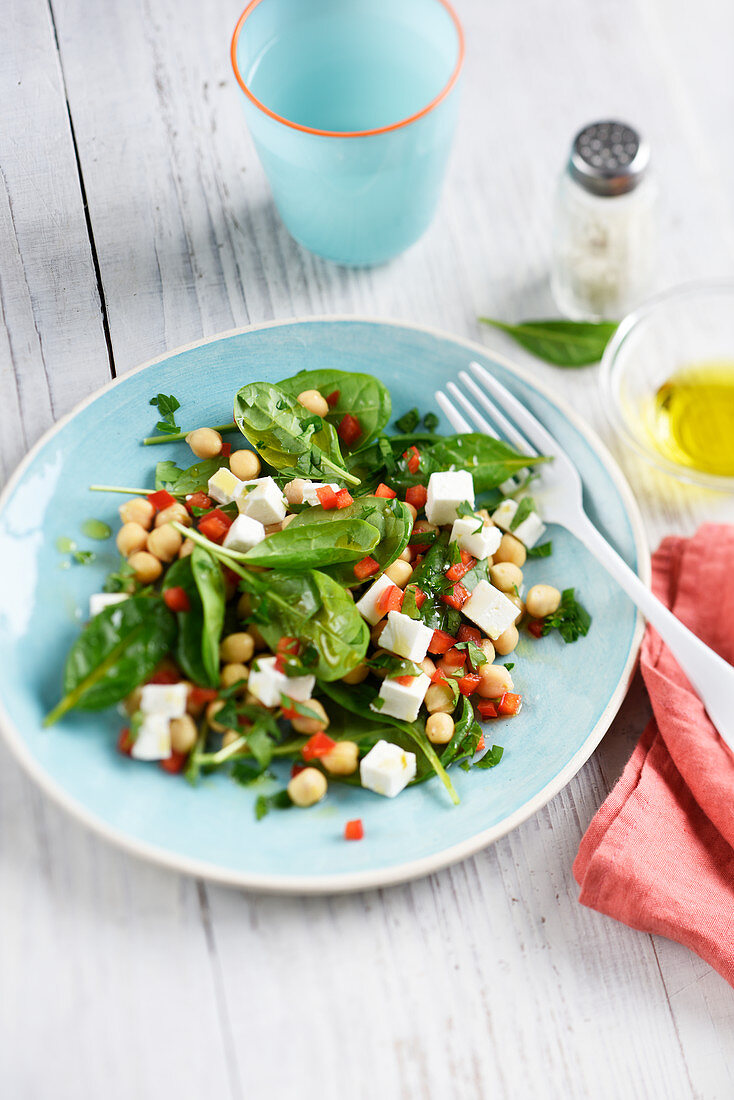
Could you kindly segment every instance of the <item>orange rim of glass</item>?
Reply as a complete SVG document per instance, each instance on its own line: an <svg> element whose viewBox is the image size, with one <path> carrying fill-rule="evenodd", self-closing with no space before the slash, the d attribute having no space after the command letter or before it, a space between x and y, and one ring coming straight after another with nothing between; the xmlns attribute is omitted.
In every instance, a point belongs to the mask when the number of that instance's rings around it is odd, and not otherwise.
<svg viewBox="0 0 734 1100"><path fill-rule="evenodd" d="M447 83L434 99L419 111L401 120L383 127L357 131L339 131L320 129L297 123L278 114L269 108L253 94L240 73L237 57L237 49L240 35L247 19L263 0L251 0L237 21L231 43L231 61L236 79L241 89L252 103L265 114L274 120L296 130L320 136L344 138L363 137L388 133L409 125L428 114L446 98L456 83L462 68L465 54L465 42L462 26L456 13L448 0L437 0L445 9L454 23L458 40L458 54L456 64Z"/></svg>

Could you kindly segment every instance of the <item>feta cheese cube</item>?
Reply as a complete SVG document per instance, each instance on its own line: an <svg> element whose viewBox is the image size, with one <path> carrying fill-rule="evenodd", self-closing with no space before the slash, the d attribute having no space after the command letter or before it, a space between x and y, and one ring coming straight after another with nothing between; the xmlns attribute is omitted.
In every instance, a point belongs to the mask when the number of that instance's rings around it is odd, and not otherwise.
<svg viewBox="0 0 734 1100"><path fill-rule="evenodd" d="M532 548L545 531L546 527L536 512L531 512L512 532L510 528L518 509L518 502L509 499L502 502L492 515L492 519L496 526L518 538L527 548Z"/></svg>
<svg viewBox="0 0 734 1100"><path fill-rule="evenodd" d="M136 736L131 749L131 756L138 760L147 761L161 760L170 758L172 752L170 729L170 719L162 714L153 713L145 715Z"/></svg>
<svg viewBox="0 0 734 1100"><path fill-rule="evenodd" d="M248 681L248 690L264 705L270 707L280 706L281 694L300 702L307 702L312 696L315 685L315 676L311 675L293 677L289 677L276 669L276 657L260 657L252 667Z"/></svg>
<svg viewBox="0 0 734 1100"><path fill-rule="evenodd" d="M474 508L475 496L472 474L467 471L444 471L431 474L428 485L426 506L425 510L428 521L439 526L453 523L457 518L457 508L464 501Z"/></svg>
<svg viewBox="0 0 734 1100"><path fill-rule="evenodd" d="M129 598L128 595L121 593L97 593L90 596L89 607L89 617L93 618L107 607L121 602Z"/></svg>
<svg viewBox="0 0 734 1100"><path fill-rule="evenodd" d="M422 673L412 678L411 684L403 684L394 679L384 679L378 697L383 700L383 705L378 708L371 704L371 708L379 714L384 714L405 721L412 722L416 720L430 683L430 679L426 674Z"/></svg>
<svg viewBox="0 0 734 1100"><path fill-rule="evenodd" d="M159 715L168 719L182 717L186 712L188 693L188 685L184 682L172 684L145 684L141 690L140 710L147 715Z"/></svg>
<svg viewBox="0 0 734 1100"><path fill-rule="evenodd" d="M399 794L416 775L416 757L414 753L408 752L396 745L381 739L360 762L360 777L362 786L378 794L391 798Z"/></svg>
<svg viewBox="0 0 734 1100"><path fill-rule="evenodd" d="M265 529L262 523L246 515L240 514L231 525L223 542L225 548L245 553L262 541L265 537Z"/></svg>
<svg viewBox="0 0 734 1100"><path fill-rule="evenodd" d="M317 489L329 486L335 493L342 487L334 483L329 483L305 481L303 485L303 503L313 506L317 506L321 503L317 494Z"/></svg>
<svg viewBox="0 0 734 1100"><path fill-rule="evenodd" d="M379 610L377 605L380 597L385 590L393 586L393 581L383 573L371 586L356 604L357 609L370 625L375 626L386 613Z"/></svg>
<svg viewBox="0 0 734 1100"><path fill-rule="evenodd" d="M514 624L518 614L518 608L506 595L485 580L480 580L462 607L463 614L477 625L494 641L510 626Z"/></svg>
<svg viewBox="0 0 734 1100"><path fill-rule="evenodd" d="M210 498L221 504L230 504L235 500L244 483L239 479L226 467L222 467L208 480L208 494Z"/></svg>
<svg viewBox="0 0 734 1100"><path fill-rule="evenodd" d="M400 612L390 611L387 618L387 624L380 636L379 643L381 647L410 660L419 663L424 659L433 636L434 631L420 620L415 620Z"/></svg>
<svg viewBox="0 0 734 1100"><path fill-rule="evenodd" d="M460 548L480 560L485 559L493 554L499 547L502 535L500 529L495 526L483 524L481 517L476 516L472 517L462 517L455 520L451 532L450 541L457 541Z"/></svg>
<svg viewBox="0 0 734 1100"><path fill-rule="evenodd" d="M286 514L286 502L282 492L278 487L273 478L269 476L241 483L241 487L236 497L239 512L258 521L265 526L281 522Z"/></svg>

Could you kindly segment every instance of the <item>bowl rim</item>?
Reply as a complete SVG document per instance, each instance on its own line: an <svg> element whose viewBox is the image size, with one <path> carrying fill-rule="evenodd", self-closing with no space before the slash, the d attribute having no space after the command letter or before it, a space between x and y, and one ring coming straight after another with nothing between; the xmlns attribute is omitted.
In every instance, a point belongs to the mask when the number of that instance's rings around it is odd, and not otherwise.
<svg viewBox="0 0 734 1100"><path fill-rule="evenodd" d="M628 339L655 315L659 309L677 300L688 299L720 292L730 293L734 301L734 279L724 277L717 279L692 280L667 289L648 299L624 317L606 347L601 360L600 383L606 415L611 427L623 438L625 442L651 465L678 480L701 487L726 492L734 492L734 476L712 474L678 464L646 445L630 425L621 408L618 393L618 359Z"/></svg>
<svg viewBox="0 0 734 1100"><path fill-rule="evenodd" d="M449 0L433 0L443 7L453 22L457 36L457 59L448 81L435 97L424 107L407 117L385 126L357 131L338 131L316 128L295 122L275 112L256 97L246 83L239 69L237 54L239 39L247 19L263 0L251 0L241 14L235 26L230 47L230 57L235 77L241 89L255 107L272 119L293 129L318 136L340 138L358 138L389 133L407 126L427 115L447 97L456 84L463 66L465 55L465 38L462 24Z"/></svg>

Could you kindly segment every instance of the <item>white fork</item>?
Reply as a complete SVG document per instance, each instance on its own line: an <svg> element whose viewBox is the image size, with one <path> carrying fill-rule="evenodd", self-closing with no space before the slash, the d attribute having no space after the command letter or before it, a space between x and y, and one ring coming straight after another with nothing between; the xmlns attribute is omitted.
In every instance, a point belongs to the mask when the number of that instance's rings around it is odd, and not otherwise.
<svg viewBox="0 0 734 1100"><path fill-rule="evenodd" d="M436 392L436 402L458 432L478 430L497 438L498 432L477 409L477 403L487 412L509 442L527 455L540 454L552 456L553 461L539 466L543 493L543 518L567 528L588 548L658 632L673 654L704 704L710 718L723 740L734 752L734 668L685 627L652 593L609 544L589 520L583 509L581 480L575 467L557 442L523 404L478 363L471 363L470 367L479 384L464 370L458 376L473 399L469 400L455 383L448 383L447 389L473 422L474 429L443 392Z"/></svg>

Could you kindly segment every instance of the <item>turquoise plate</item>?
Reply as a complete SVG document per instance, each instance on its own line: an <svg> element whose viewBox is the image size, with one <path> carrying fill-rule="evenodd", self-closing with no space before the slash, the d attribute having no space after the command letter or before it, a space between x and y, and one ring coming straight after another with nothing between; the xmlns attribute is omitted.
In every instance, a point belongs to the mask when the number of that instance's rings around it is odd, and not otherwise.
<svg viewBox="0 0 734 1100"><path fill-rule="evenodd" d="M329 366L373 372L391 388L396 416L413 406L434 407L433 392L473 358L490 368L534 410L563 444L583 475L588 513L621 554L647 580L649 560L637 507L613 460L579 419L523 373L479 346L419 327L351 318L279 322L226 334L166 355L104 388L53 428L25 459L0 497L0 558L4 577L14 579L0 594L0 725L13 752L49 795L97 832L130 851L175 869L250 888L297 893L349 890L390 884L424 874L466 857L506 833L544 805L578 771L605 733L624 696L640 644L641 629L635 610L586 550L562 528L552 528L553 556L527 564L526 581L576 587L594 617L590 634L569 647L555 636L538 643L524 637L516 653L515 683L526 701L519 717L488 725L488 736L506 748L500 767L487 771L451 771L462 803L454 809L437 779L388 801L367 791L332 785L324 802L307 811L274 812L258 824L252 811L256 792L220 775L208 777L195 789L182 778L120 756L114 747L121 721L117 713L71 714L51 730L41 729L42 718L58 698L64 657L87 611L89 593L100 590L105 574L117 561L113 540L94 544L82 534L83 520L95 516L116 527L119 496L89 493L90 482L149 486L155 461L168 457L185 460L181 444L147 448L136 445L156 419L148 401L157 392L175 393L181 402L180 423L192 426L229 420L234 392L248 380L281 378L299 369ZM94 565L65 567L56 543L65 536L98 554ZM362 817L366 837L358 844L343 841L344 821Z"/></svg>

